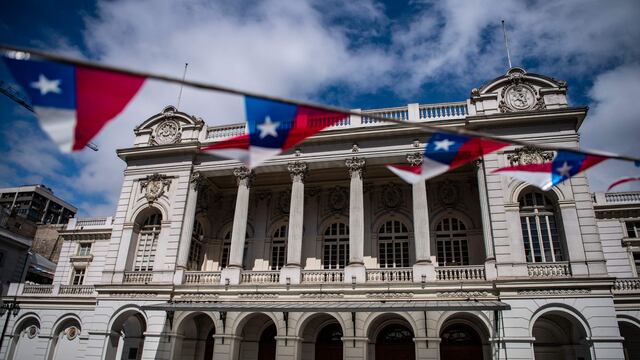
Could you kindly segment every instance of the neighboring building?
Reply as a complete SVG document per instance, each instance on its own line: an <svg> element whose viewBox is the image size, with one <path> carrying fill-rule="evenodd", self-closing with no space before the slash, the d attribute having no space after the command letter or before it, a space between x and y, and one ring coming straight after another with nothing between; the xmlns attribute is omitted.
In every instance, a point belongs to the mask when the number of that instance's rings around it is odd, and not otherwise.
<svg viewBox="0 0 640 360"><path fill-rule="evenodd" d="M72 220L60 234L63 243L53 285L13 284L6 300L20 307L16 316L11 313L0 356L10 359L434 359L640 359L640 280L634 263L640 193L625 194L618 203L616 194L591 195L584 173L544 193L516 180L493 174L492 170L510 163L543 163L553 157L553 153L514 145L431 180L410 186L391 174L383 165L390 163L420 164L426 136L415 127L401 127L371 120L369 113L440 126L459 126L542 144L578 147L578 131L588 111L583 107L568 107L565 82L515 69L472 91L470 100L443 104L411 104L403 107L362 111L362 116L351 116L304 142L299 149L276 157L252 172L236 163L199 152L199 146L244 133L244 124L209 127L202 120L168 107L137 126L134 146L117 152L127 166L114 218Z"/></svg>
<svg viewBox="0 0 640 360"><path fill-rule="evenodd" d="M63 242L60 232L65 230L67 226L66 224L39 224L33 237L32 251L38 254L57 264Z"/></svg>
<svg viewBox="0 0 640 360"><path fill-rule="evenodd" d="M55 224L66 224L77 212L77 208L54 195L51 189L43 185L38 184L9 188L0 189L0 206L8 209L13 213L34 223Z"/></svg>

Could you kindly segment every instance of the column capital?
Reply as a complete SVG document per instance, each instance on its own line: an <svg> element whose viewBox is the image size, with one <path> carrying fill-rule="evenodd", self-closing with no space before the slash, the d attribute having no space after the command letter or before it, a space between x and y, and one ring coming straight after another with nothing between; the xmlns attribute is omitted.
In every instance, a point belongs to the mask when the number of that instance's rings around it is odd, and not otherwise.
<svg viewBox="0 0 640 360"><path fill-rule="evenodd" d="M303 182L305 177L308 172L308 166L306 162L296 160L288 163L287 168L290 174L292 182Z"/></svg>
<svg viewBox="0 0 640 360"><path fill-rule="evenodd" d="M361 157L353 156L352 158L348 159L345 160L345 165L347 166L349 173L351 177L358 176L361 180L362 178L366 162L365 159Z"/></svg>
<svg viewBox="0 0 640 360"><path fill-rule="evenodd" d="M255 176L254 172L246 167L244 166L240 166L242 167L234 168L233 173L236 178L236 179L238 186L245 185L243 186L249 187Z"/></svg>
<svg viewBox="0 0 640 360"><path fill-rule="evenodd" d="M423 162L423 158L424 156L422 152L414 152L406 155L406 158L410 165L415 166L421 166Z"/></svg>

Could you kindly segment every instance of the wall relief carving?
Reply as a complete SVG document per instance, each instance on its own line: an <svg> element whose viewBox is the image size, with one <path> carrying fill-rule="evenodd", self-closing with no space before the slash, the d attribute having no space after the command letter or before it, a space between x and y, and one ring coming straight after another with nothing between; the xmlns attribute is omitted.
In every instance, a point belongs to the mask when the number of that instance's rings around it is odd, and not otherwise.
<svg viewBox="0 0 640 360"><path fill-rule="evenodd" d="M342 211L346 207L348 203L348 199L346 189L338 186L337 186L329 192L328 202L329 206L333 211L338 212Z"/></svg>
<svg viewBox="0 0 640 360"><path fill-rule="evenodd" d="M525 83L524 74L525 74L524 70L516 69L512 69L509 73L509 79L510 85L505 86L501 92L501 98L499 106L501 112L512 112L529 111L543 109L545 108L544 100L533 86Z"/></svg>
<svg viewBox="0 0 640 360"><path fill-rule="evenodd" d="M549 151L545 151L539 148L531 146L525 146L519 148L515 150L515 153L507 155L507 158L512 166L518 165L541 164L552 160L554 156L553 152Z"/></svg>
<svg viewBox="0 0 640 360"><path fill-rule="evenodd" d="M403 197L402 190L395 184L386 184L381 193L381 200L383 205L387 208L392 209L396 208L402 204Z"/></svg>
<svg viewBox="0 0 640 360"><path fill-rule="evenodd" d="M277 206L278 210L282 213L285 214L289 214L290 210L291 202L291 197L290 192L286 191L285 191L280 194L280 195L278 199Z"/></svg>
<svg viewBox="0 0 640 360"><path fill-rule="evenodd" d="M448 180L441 183L438 188L438 197L441 203L446 206L450 207L457 203L459 194L458 188L456 183Z"/></svg>
<svg viewBox="0 0 640 360"><path fill-rule="evenodd" d="M180 142L182 133L181 132L181 128L179 123L176 119L168 118L163 121L156 127L151 136L151 143L154 145L160 145L171 144ZM166 114L165 117L168 117Z"/></svg>
<svg viewBox="0 0 640 360"><path fill-rule="evenodd" d="M141 187L141 191L145 191L145 197L150 204L154 202L162 196L168 190L171 183L171 178L165 175L162 175L158 173L153 173L155 174L150 175L145 178L140 180Z"/></svg>

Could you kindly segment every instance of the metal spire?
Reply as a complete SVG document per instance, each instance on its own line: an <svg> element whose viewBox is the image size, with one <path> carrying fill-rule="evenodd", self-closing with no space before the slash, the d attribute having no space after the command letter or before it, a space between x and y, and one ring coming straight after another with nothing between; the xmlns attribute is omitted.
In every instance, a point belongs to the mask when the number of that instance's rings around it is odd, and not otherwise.
<svg viewBox="0 0 640 360"><path fill-rule="evenodd" d="M188 63L185 63L183 75L182 79L182 83L180 84L180 88L177 102L176 109L179 109L181 100L182 93L184 85L184 81L186 77L187 67L188 67Z"/></svg>
<svg viewBox="0 0 640 360"><path fill-rule="evenodd" d="M510 55L510 51L509 46L508 39L505 27L505 21L503 20L500 22L502 23L502 27L504 38L507 56L509 69L513 68L512 67L512 64Z"/></svg>

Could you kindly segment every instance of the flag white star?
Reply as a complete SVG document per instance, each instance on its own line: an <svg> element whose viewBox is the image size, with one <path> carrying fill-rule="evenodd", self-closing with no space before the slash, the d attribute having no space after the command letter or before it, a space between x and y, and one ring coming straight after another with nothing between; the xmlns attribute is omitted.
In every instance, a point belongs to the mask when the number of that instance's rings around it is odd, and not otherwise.
<svg viewBox="0 0 640 360"><path fill-rule="evenodd" d="M278 134L276 130L280 123L281 122L272 122L271 117L267 116L262 124L258 124L257 127L260 131L259 138L262 139L268 136L278 137Z"/></svg>
<svg viewBox="0 0 640 360"><path fill-rule="evenodd" d="M52 80L48 79L41 73L37 82L33 82L29 85L34 88L40 90L41 95L45 95L50 92L58 94L61 93L60 84L60 80Z"/></svg>
<svg viewBox="0 0 640 360"><path fill-rule="evenodd" d="M563 177L570 177L570 171L572 168L572 166L567 163L569 162L564 162L562 166L558 168L556 168L556 171Z"/></svg>
<svg viewBox="0 0 640 360"><path fill-rule="evenodd" d="M449 151L449 147L455 144L455 142L448 139L442 139L444 140L436 141L434 142L435 148L434 150L440 150Z"/></svg>

